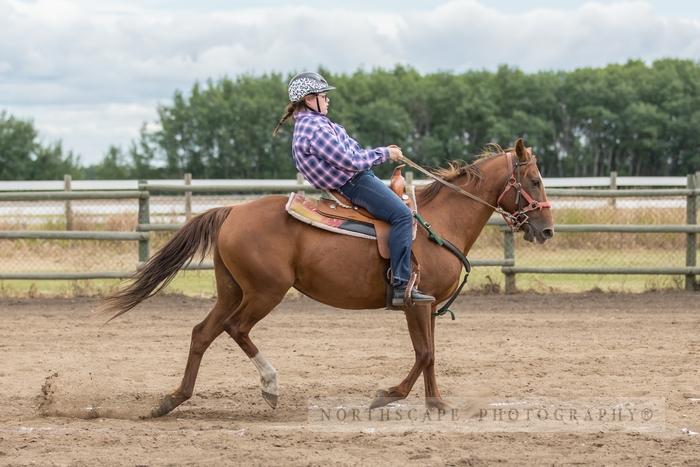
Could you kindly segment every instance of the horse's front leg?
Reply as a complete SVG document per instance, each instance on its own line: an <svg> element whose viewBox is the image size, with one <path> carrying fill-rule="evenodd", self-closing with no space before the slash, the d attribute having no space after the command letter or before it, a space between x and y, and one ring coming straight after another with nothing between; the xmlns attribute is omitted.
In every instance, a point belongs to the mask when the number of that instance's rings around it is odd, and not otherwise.
<svg viewBox="0 0 700 467"><path fill-rule="evenodd" d="M411 307L406 307L405 312L409 332L415 352L415 362L406 378L398 385L385 390L379 390L370 407L372 409L384 406L394 401L406 398L410 392L418 377L424 369L433 363L434 357L431 336L431 304L416 304Z"/></svg>
<svg viewBox="0 0 700 467"><path fill-rule="evenodd" d="M428 408L436 408L442 410L447 410L452 407L445 401L441 397L436 380L434 358L432 358L429 363L423 371L425 391L425 403ZM435 331L436 317L431 315L436 311L436 305L432 305L431 310L430 337L431 351L434 357L435 351Z"/></svg>

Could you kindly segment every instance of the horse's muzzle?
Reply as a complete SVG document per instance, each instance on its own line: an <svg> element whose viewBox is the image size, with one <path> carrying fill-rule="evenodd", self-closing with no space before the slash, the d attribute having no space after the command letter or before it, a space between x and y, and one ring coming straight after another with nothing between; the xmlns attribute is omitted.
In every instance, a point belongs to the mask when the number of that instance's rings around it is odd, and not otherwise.
<svg viewBox="0 0 700 467"><path fill-rule="evenodd" d="M554 236L554 229L550 227L545 228L540 230L535 228L532 224L528 223L522 225L522 229L524 232L524 239L529 242L535 242L535 241L539 244L543 244Z"/></svg>

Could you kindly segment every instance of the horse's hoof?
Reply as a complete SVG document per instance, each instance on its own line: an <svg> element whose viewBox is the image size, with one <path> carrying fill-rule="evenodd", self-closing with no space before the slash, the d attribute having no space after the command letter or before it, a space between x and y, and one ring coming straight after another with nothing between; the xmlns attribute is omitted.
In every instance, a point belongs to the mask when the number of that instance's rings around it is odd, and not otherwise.
<svg viewBox="0 0 700 467"><path fill-rule="evenodd" d="M381 407L385 406L394 401L403 399L403 397L398 395L392 395L389 391L385 390L378 390L376 393L375 398L370 405L370 410Z"/></svg>
<svg viewBox="0 0 700 467"><path fill-rule="evenodd" d="M171 394L164 397L159 406L153 409L150 414L151 418L156 418L167 414L172 411L175 407Z"/></svg>
<svg viewBox="0 0 700 467"><path fill-rule="evenodd" d="M271 408L275 409L277 405L278 399L278 395L273 394L263 391L261 391L262 396L263 398L268 404Z"/></svg>
<svg viewBox="0 0 700 467"><path fill-rule="evenodd" d="M427 398L425 401L426 408L431 409L437 409L445 412L454 408L452 405L446 401L440 398Z"/></svg>

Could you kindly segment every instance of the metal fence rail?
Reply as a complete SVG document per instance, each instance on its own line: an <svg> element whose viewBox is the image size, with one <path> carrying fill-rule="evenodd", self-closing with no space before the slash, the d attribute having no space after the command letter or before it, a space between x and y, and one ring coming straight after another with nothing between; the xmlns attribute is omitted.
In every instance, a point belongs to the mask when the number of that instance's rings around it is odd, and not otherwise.
<svg viewBox="0 0 700 467"><path fill-rule="evenodd" d="M700 269L697 265L697 234L700 230L697 224L697 200L699 192L698 183L699 174L687 175L686 189L656 189L602 190L556 189L548 190L548 196L605 197L609 198L632 197L671 197L686 196L686 225L557 225L555 230L559 232L590 232L645 233L686 233L686 267L655 267L651 268L629 267L625 268L603 267L591 267L587 268L573 267L531 267L503 266L502 271L507 277L519 273L559 274L634 274L685 275L685 290L696 290L698 286L695 276L700 273ZM513 277L510 281L513 291L515 284Z"/></svg>
<svg viewBox="0 0 700 467"><path fill-rule="evenodd" d="M0 192L0 201L68 201L65 208L67 219L71 216L70 200L103 200L126 199L138 199L140 204L148 203L149 192L141 190L131 191L84 191L78 192L68 191L46 192ZM36 231L14 230L0 231L0 239L85 240L108 241L138 241L140 245L148 245L149 239L149 232L99 231L60 231L40 230ZM0 280L65 280L123 278L129 277L131 273L116 271L66 272L34 272L14 273L1 271Z"/></svg>
<svg viewBox="0 0 700 467"><path fill-rule="evenodd" d="M500 218L492 218L488 224L498 227L502 235L502 257L478 259L471 261L474 266L500 266L500 271L504 274L506 292L516 291L516 274L619 274L684 275L686 290L697 290L696 275L700 274L700 269L697 265L697 235L700 231L697 221L698 174L687 175L685 188L635 189L613 189L549 188L548 195L552 198L609 198L613 201L618 198L655 198L666 197L685 198L686 209L685 224L557 224L555 230L560 233L610 233L629 234L666 233L685 234L685 265L672 267L604 267L544 266L538 267L518 265L516 261L514 234L507 229ZM171 193L184 194L184 210L187 219L192 215L192 194L231 193L281 193L300 190L316 191L302 180L274 183L221 183L206 185L193 185L190 177L183 185L140 182L137 190L101 191L78 191L70 189L69 183L66 190L33 192L24 191L0 192L0 201L36 202L41 201L65 201L66 226L71 227L73 211L69 202L80 200L116 200L131 199L138 200L138 211L136 227L134 232L114 231L0 230L0 239L90 240L95 241L138 241L138 264L146 262L150 254L151 237L149 232L165 232L178 230L182 223L153 223L151 217L151 200L155 193ZM0 280L23 279L87 279L128 277L131 273L120 271L74 272L26 272L16 273L0 271ZM188 269L212 269L212 262L192 266Z"/></svg>
<svg viewBox="0 0 700 467"><path fill-rule="evenodd" d="M119 231L115 232L101 231L45 231L0 231L0 239L44 239L85 240L110 240L115 241L136 240L140 241L144 240L148 240L149 236L147 232L123 232Z"/></svg>

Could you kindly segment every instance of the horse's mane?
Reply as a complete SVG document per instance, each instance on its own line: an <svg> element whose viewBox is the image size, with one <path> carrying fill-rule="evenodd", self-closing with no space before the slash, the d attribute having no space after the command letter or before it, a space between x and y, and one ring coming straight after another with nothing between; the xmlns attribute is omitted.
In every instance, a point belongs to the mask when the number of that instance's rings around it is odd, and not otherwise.
<svg viewBox="0 0 700 467"><path fill-rule="evenodd" d="M484 148L482 152L475 157L476 160L472 163L467 163L463 161L451 161L446 168L440 168L429 171L433 174L449 182L453 182L458 177L467 176L467 183L473 183L478 186L482 178L479 163L485 160L493 158L505 152L498 144L490 144ZM416 189L416 198L419 205L430 203L445 185L434 181L428 185Z"/></svg>

